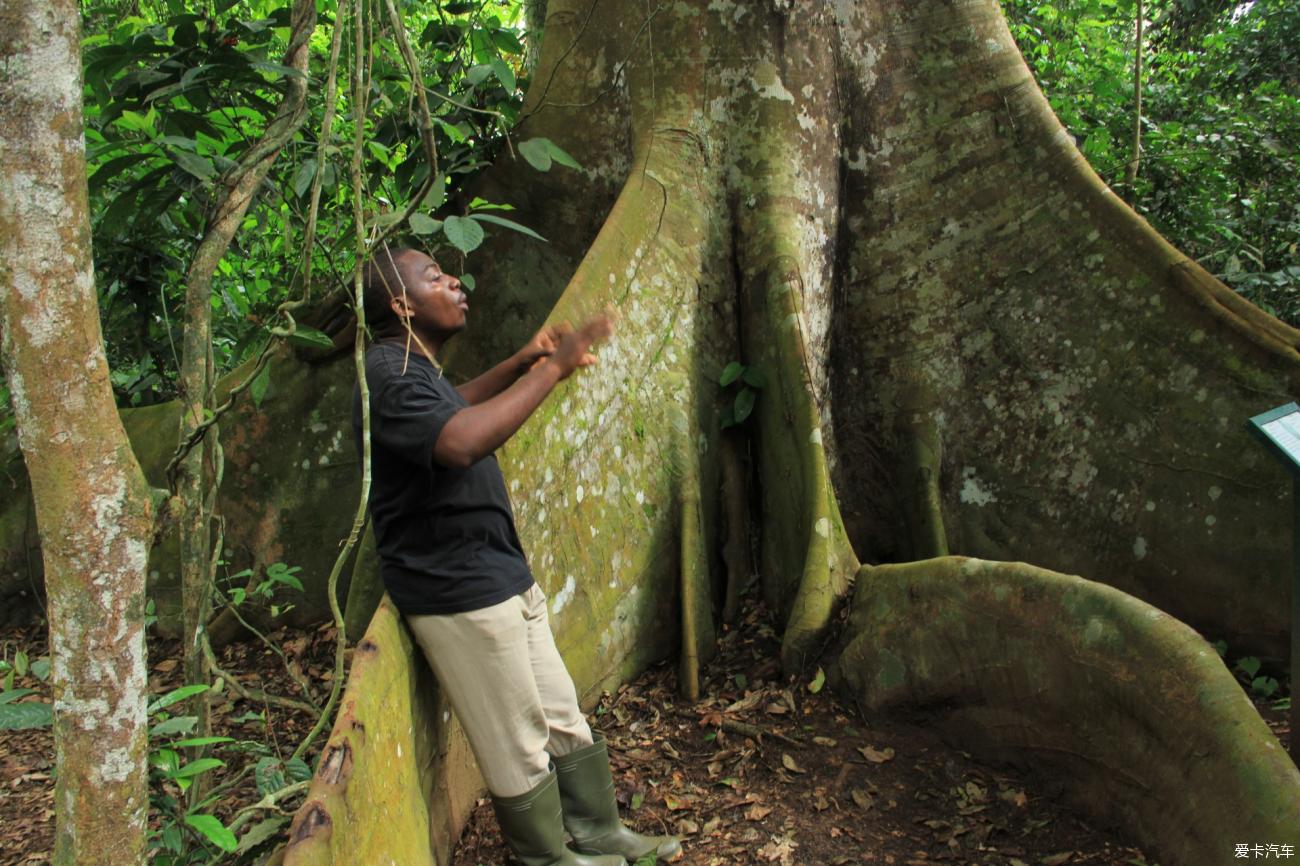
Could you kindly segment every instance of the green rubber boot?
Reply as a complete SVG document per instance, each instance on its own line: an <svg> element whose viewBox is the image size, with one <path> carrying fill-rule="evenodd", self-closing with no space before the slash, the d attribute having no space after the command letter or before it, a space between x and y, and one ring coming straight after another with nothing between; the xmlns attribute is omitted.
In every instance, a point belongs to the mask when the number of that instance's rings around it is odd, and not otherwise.
<svg viewBox="0 0 1300 866"><path fill-rule="evenodd" d="M525 794L507 798L491 798L503 838L523 866L628 866L622 856L587 856L575 852L565 847L560 798L556 773L552 772L547 779Z"/></svg>
<svg viewBox="0 0 1300 866"><path fill-rule="evenodd" d="M571 835L575 849L585 854L618 854L632 863L650 854L655 854L657 862L667 861L681 852L680 842L672 836L648 836L637 833L626 827L620 820L604 737L597 733L593 745L553 760L558 778L564 825Z"/></svg>

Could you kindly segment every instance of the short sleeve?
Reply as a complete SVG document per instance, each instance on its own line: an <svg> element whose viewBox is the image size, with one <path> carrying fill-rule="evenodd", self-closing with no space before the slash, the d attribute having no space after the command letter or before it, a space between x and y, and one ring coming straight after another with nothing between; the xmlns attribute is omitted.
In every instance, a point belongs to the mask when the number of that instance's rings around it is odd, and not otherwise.
<svg viewBox="0 0 1300 866"><path fill-rule="evenodd" d="M428 468L433 466L435 445L444 425L463 407L429 382L417 376L395 377L386 383L375 402L372 420L372 436L380 446L417 465Z"/></svg>

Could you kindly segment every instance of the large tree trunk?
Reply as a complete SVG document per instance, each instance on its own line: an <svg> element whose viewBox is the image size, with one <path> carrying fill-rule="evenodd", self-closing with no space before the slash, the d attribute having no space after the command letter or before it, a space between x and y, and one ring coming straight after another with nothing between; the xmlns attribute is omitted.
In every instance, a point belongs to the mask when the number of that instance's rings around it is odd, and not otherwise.
<svg viewBox="0 0 1300 866"><path fill-rule="evenodd" d="M518 135L552 137L583 163L582 174L533 175L506 160L484 186L523 192L522 220L547 227L551 246L498 238L474 265L481 286L470 330L452 346L448 369L464 374L502 356L535 325L614 303L624 318L599 367L567 383L502 451L522 534L553 608L561 650L588 697L679 647L699 649L698 600L717 590L721 535L720 370L733 359L758 367L766 377L748 433L752 436L764 596L786 617L782 661L793 672L823 648L836 606L852 597L853 616L840 644L839 681L869 706L929 705L954 738L995 757L1028 761L1076 778L1079 803L1175 865L1222 859L1245 837L1300 843L1300 777L1206 641L1171 615L1234 645L1283 657L1287 626L1287 479L1243 433L1244 419L1297 393L1300 334L1245 303L1164 241L1099 182L1050 111L1012 41L995 0L859 0L831 4L680 2L670 6L549 0L542 56ZM443 862L473 787L455 788L465 747L446 718L421 714L392 610L383 605L370 628L370 651L389 662L356 668L330 748L348 755L346 769L321 780L294 826L287 863L366 862L387 856L396 834L371 832L386 810L426 799L434 851L414 862ZM420 785L371 800L346 794L406 750L430 768ZM950 553L1029 562L1106 581L1110 586L1023 565L945 556ZM940 559L857 571L858 558L872 562ZM402 698L381 711L373 697L386 691Z"/></svg>
<svg viewBox="0 0 1300 866"><path fill-rule="evenodd" d="M56 760L56 864L142 864L145 859L147 806L144 611L145 568L152 523L150 494L115 410L103 348L93 277L82 120L79 11L72 0L34 4L5 0L0 6L0 39L6 60L0 83L0 133L4 158L0 184L0 348L31 483L42 544L48 597L54 695Z"/></svg>

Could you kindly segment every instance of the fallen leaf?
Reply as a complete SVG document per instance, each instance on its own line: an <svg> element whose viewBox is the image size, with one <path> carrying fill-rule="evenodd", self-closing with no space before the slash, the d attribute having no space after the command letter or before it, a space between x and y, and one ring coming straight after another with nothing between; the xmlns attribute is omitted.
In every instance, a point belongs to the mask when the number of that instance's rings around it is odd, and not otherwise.
<svg viewBox="0 0 1300 866"><path fill-rule="evenodd" d="M1045 857L1040 860L1041 866L1060 866L1072 859L1074 851L1066 851Z"/></svg>
<svg viewBox="0 0 1300 866"><path fill-rule="evenodd" d="M765 713L776 715L783 715L789 713L789 708L783 704L775 703L769 703L765 708Z"/></svg>
<svg viewBox="0 0 1300 866"><path fill-rule="evenodd" d="M855 788L851 792L851 796L856 805L864 809L870 809L874 805L874 801L871 795L864 790Z"/></svg>
<svg viewBox="0 0 1300 866"><path fill-rule="evenodd" d="M868 761L879 764L884 763L890 760L895 756L894 748L888 747L882 750L877 750L872 746L869 745L864 747L859 747L858 750Z"/></svg>
<svg viewBox="0 0 1300 866"><path fill-rule="evenodd" d="M795 773L802 774L806 772L803 768L801 768L793 758L787 753L783 753L781 758L783 766L788 770Z"/></svg>
<svg viewBox="0 0 1300 866"><path fill-rule="evenodd" d="M793 849L799 846L788 836L779 838L775 837L766 845L759 849L757 853L759 857L769 862L779 861L783 866L792 866L794 853Z"/></svg>
<svg viewBox="0 0 1300 866"><path fill-rule="evenodd" d="M813 680L806 685L809 692L816 694L820 692L824 686L826 677L823 670L819 665Z"/></svg>
<svg viewBox="0 0 1300 866"><path fill-rule="evenodd" d="M672 811L688 809L692 805L689 799L684 797L680 798L675 797L670 794L665 794L663 798L666 808Z"/></svg>
<svg viewBox="0 0 1300 866"><path fill-rule="evenodd" d="M688 818L683 818L676 823L675 828L677 835L685 836L694 835L699 832L699 827L697 823Z"/></svg>
<svg viewBox="0 0 1300 866"><path fill-rule="evenodd" d="M1023 791L1012 789L1004 790L999 793L999 799L1012 804L1019 808L1024 808L1027 804L1027 797Z"/></svg>
<svg viewBox="0 0 1300 866"><path fill-rule="evenodd" d="M772 807L755 804L745 811L744 816L747 820L758 822L763 820L773 811Z"/></svg>
<svg viewBox="0 0 1300 866"><path fill-rule="evenodd" d="M813 736L813 742L824 747L832 748L837 745L837 741L832 738L821 736Z"/></svg>

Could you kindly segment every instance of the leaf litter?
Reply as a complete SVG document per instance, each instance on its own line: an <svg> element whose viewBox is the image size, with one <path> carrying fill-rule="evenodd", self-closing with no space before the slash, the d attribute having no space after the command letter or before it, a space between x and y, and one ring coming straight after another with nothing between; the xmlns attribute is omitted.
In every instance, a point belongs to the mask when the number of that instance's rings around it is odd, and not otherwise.
<svg viewBox="0 0 1300 866"><path fill-rule="evenodd" d="M677 862L689 866L839 866L862 863L899 866L947 863L980 866L1120 866L1148 860L1141 850L1094 826L1061 803L1066 788L1058 779L1036 778L1025 771L988 765L945 743L921 719L863 718L825 685L821 667L789 681L779 673L777 636L764 608L750 606L736 625L722 630L717 657L701 673L702 699L693 705L678 696L675 665L650 668L635 681L601 695L589 718L607 739L624 821L643 833L680 835L685 850ZM450 866L476 866L514 862L499 836L489 800L479 799Z"/></svg>

